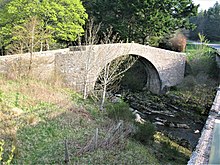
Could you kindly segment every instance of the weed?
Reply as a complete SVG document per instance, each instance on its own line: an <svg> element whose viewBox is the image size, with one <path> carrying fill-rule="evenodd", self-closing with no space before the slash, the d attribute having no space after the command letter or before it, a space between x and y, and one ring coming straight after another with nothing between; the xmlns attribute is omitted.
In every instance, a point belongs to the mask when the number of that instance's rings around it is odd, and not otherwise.
<svg viewBox="0 0 220 165"><path fill-rule="evenodd" d="M19 107L19 92L16 92L15 104L14 102L15 106L15 107Z"/></svg>
<svg viewBox="0 0 220 165"><path fill-rule="evenodd" d="M159 132L156 132L154 136L154 142L155 140L156 144L160 144L160 147L155 150L157 156L158 155L159 157L163 157L163 162L160 163L164 164L162 163L169 164L176 164L176 165L180 164L184 164L189 158L191 154L191 151L179 145L173 141L171 140L163 134Z"/></svg>
<svg viewBox="0 0 220 165"><path fill-rule="evenodd" d="M3 100L3 93L0 89L0 102L4 101Z"/></svg>
<svg viewBox="0 0 220 165"><path fill-rule="evenodd" d="M133 117L132 113L131 112L130 110L129 112L129 105L126 103L122 101L121 102L113 103L115 104L111 103L108 103L106 106L107 116L112 119L117 120L131 121Z"/></svg>
<svg viewBox="0 0 220 165"><path fill-rule="evenodd" d="M216 53L215 50L206 45L210 42L202 35L200 33L199 36L201 44L196 45L192 46L189 46L191 51L190 50L187 54L187 56L189 63L190 67L191 65L192 75L195 77L200 74L204 75L202 76L204 77L208 75L208 76L205 80L210 77L210 78L214 78L214 79L218 77L217 72L218 74L218 69L215 57L216 57ZM205 81L204 83L206 83Z"/></svg>
<svg viewBox="0 0 220 165"><path fill-rule="evenodd" d="M4 151L4 146L5 142L6 141L2 140L0 142L0 163L10 165L13 159L15 150L15 146L13 145L12 144L11 150L9 154L7 159L5 161L3 157Z"/></svg>
<svg viewBox="0 0 220 165"><path fill-rule="evenodd" d="M136 122L135 124L136 128L137 126L136 131L133 137L138 141L139 141L144 144L150 144L148 143L152 140L155 133L155 126L151 123L148 121L147 120L144 124L138 123Z"/></svg>

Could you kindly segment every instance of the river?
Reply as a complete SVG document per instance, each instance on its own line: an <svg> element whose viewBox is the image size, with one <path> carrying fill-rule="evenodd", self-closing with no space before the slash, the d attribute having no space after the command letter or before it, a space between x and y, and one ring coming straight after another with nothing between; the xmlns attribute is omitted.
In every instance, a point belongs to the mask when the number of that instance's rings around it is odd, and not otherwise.
<svg viewBox="0 0 220 165"><path fill-rule="evenodd" d="M205 106L202 115L198 110L197 104L190 99L187 102L184 97L174 95L172 93L164 95L155 95L149 92L143 91L142 92L130 93L125 96L125 100L129 103L130 107L138 111L142 118L151 122L155 124L157 130L161 132L180 145L189 149L192 151L196 146L205 122L207 118L209 110L211 105Z"/></svg>

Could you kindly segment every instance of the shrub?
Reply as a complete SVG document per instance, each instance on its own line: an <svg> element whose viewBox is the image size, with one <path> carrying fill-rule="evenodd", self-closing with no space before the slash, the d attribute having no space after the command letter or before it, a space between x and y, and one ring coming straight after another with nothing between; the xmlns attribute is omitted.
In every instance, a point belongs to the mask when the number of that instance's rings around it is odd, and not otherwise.
<svg viewBox="0 0 220 165"><path fill-rule="evenodd" d="M179 89L184 90L192 90L196 84L196 81L194 77L195 76L189 75L187 76L183 79L182 83L177 86Z"/></svg>
<svg viewBox="0 0 220 165"><path fill-rule="evenodd" d="M216 51L211 48L205 45L209 43L208 42L205 38L205 36L199 34L199 36L201 44L197 45L194 49L195 50L187 55L187 56L189 63L189 64L191 67L192 75L196 77L199 75L209 75L207 76L209 77L205 76L206 77L205 82L207 79L208 78L214 78L214 79L218 77L218 69L216 59ZM201 79L201 76L200 77Z"/></svg>
<svg viewBox="0 0 220 165"><path fill-rule="evenodd" d="M5 143L4 139L3 141L2 139L0 142L0 165L1 163L4 164L10 165L12 161L14 156L15 147L13 144L9 154L7 156L9 157L5 160L3 160L4 150L6 149L3 148Z"/></svg>
<svg viewBox="0 0 220 165"><path fill-rule="evenodd" d="M137 129L133 137L135 138L133 139L140 141L142 143L146 144L150 142L150 140L152 140L155 133L155 126L151 123L148 121L147 120L144 124L138 123L136 121L135 125Z"/></svg>
<svg viewBox="0 0 220 165"><path fill-rule="evenodd" d="M183 32L178 31L172 36L168 36L163 39L159 44L159 47L165 49L171 50L174 51L181 52L185 51L186 45L186 37L181 33Z"/></svg>
<svg viewBox="0 0 220 165"><path fill-rule="evenodd" d="M133 117L134 118L131 112L130 110L129 112L129 105L123 101L116 103L112 104L114 103L109 103L106 105L107 113L108 117L113 119L116 120L118 120L131 121Z"/></svg>
<svg viewBox="0 0 220 165"><path fill-rule="evenodd" d="M213 77L214 77L214 73L213 71L217 70L217 65L215 59L215 52L214 52L210 50L204 50L204 52L202 51L195 52L192 56L190 62L192 70L193 75L198 75L200 73L205 73Z"/></svg>

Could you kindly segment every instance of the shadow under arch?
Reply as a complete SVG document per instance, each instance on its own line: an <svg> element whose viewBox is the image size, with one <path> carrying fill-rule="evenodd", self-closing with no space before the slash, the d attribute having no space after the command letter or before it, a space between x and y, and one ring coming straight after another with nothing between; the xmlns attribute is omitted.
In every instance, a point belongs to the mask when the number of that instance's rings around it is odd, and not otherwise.
<svg viewBox="0 0 220 165"><path fill-rule="evenodd" d="M130 88L136 90L148 90L152 92L153 93L157 94L161 93L162 83L158 72L152 63L144 57L138 56L138 59L132 67L126 72L124 77L122 80L122 86L127 84L128 88ZM138 55L133 55L136 56ZM133 82L128 82L131 81Z"/></svg>
<svg viewBox="0 0 220 165"><path fill-rule="evenodd" d="M136 85L140 86L139 89L140 90L148 90L152 92L152 93L159 94L161 93L162 83L158 72L154 65L147 59L144 57L138 55L130 54L129 55L125 55L117 56L118 57L112 60L113 61L123 56L132 56L138 58L136 62L134 63L132 67L128 69L129 70L125 72L125 76L122 78L122 82L121 83L123 87L123 84L126 84L126 81L131 81L132 79L136 81L132 84L135 86ZM96 84L99 83L98 80L102 70L101 70L98 75L96 81L94 85L94 88L96 88ZM137 81L141 76L142 81L140 84L140 81ZM128 76L130 80L127 80L129 79L125 77ZM132 73L135 71L135 72L133 75ZM105 67L103 65L103 67L102 69ZM132 74L127 74L130 73ZM140 69L137 69L138 68ZM138 83L135 83L136 82Z"/></svg>

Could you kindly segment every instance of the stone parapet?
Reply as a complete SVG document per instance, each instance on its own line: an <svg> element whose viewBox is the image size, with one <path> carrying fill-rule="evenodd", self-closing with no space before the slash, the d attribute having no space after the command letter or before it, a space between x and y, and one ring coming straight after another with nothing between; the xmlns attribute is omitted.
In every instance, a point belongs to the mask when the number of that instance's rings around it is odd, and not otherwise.
<svg viewBox="0 0 220 165"><path fill-rule="evenodd" d="M220 110L220 85L219 88L217 90L216 96L210 111L204 127L202 131L202 133L198 143L194 151L193 152L191 157L189 161L188 160L188 165L203 165L208 164L210 155L214 129L215 121L218 118Z"/></svg>

